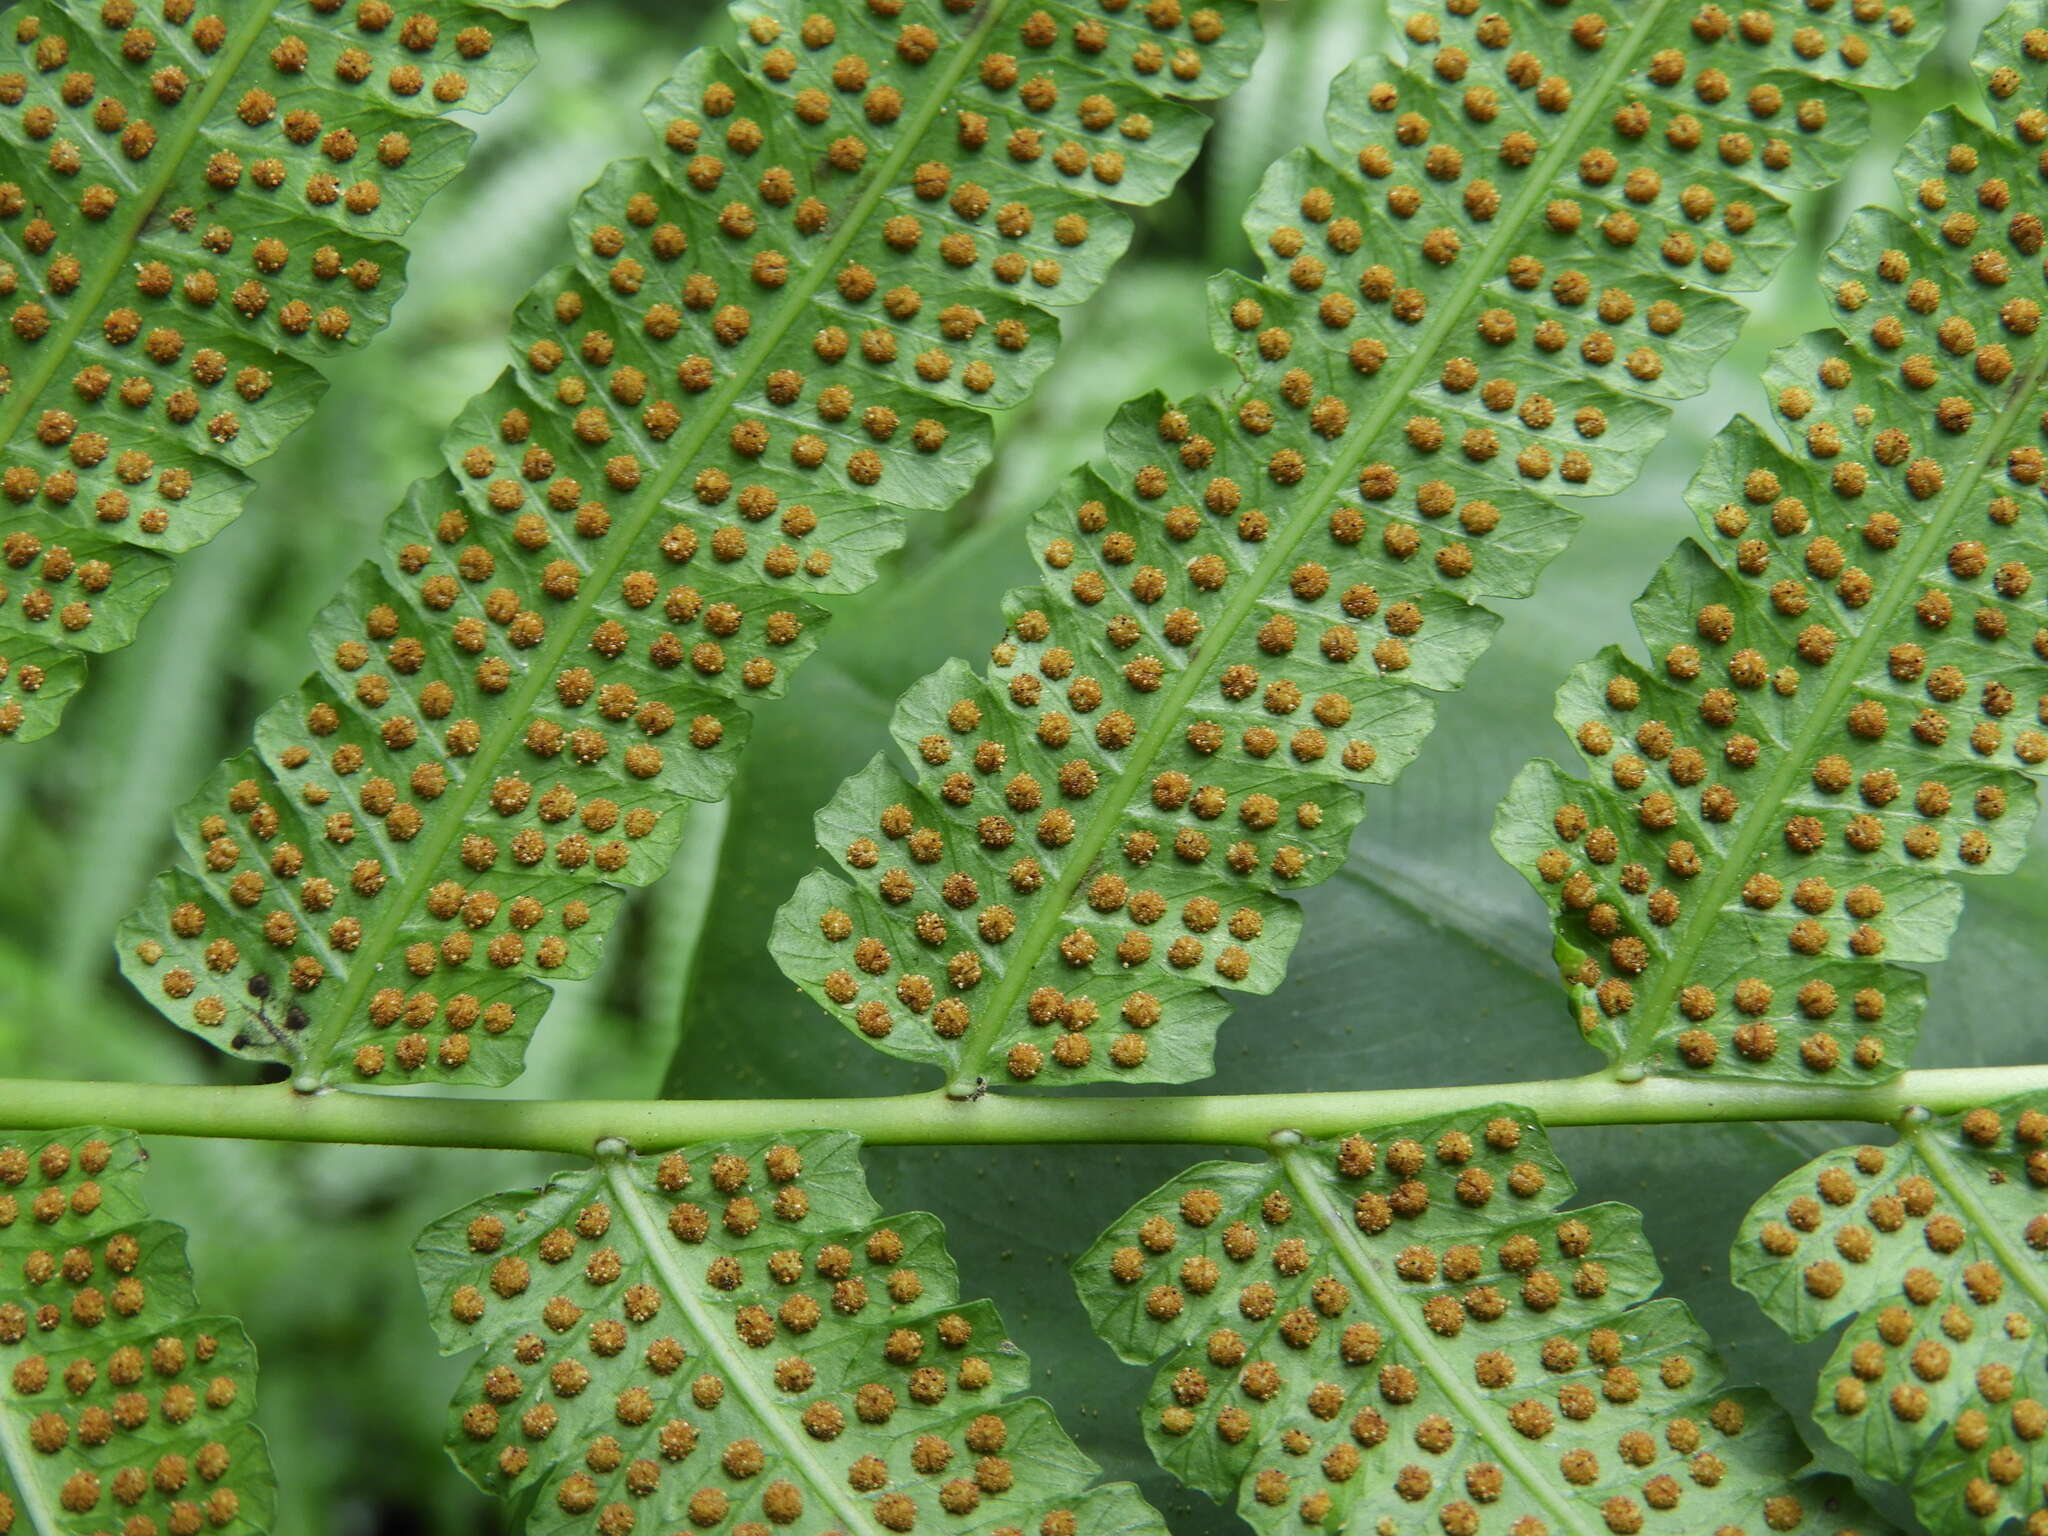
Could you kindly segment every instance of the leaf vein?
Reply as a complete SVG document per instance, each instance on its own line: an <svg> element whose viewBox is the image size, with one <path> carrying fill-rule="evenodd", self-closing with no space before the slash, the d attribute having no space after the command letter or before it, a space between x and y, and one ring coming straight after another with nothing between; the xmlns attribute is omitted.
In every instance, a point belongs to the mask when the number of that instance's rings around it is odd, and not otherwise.
<svg viewBox="0 0 2048 1536"><path fill-rule="evenodd" d="M1493 271L1477 258L1467 265L1456 288L1438 305L1374 411L1355 427L1349 447L1335 456L1325 474L1298 503L1297 514L1268 543L1268 551L1197 644L1188 664L1162 693L1160 706L1134 742L1122 772L1104 788L1104 805L1075 844L1075 852L1021 938L1019 962L1004 973L991 1000L961 1042L961 1070L947 1087L955 1096L971 1092L986 1063L984 1059L1065 916L1067 907L1118 825L1141 780L1179 724L1179 718L1206 677L1205 659L1223 650L1288 566L1315 521L1309 510L1328 503L1355 474L1429 368L1438 362L1438 349ZM1528 223L1548 198L1560 171L1579 151L1583 129L1653 35L1671 0L1652 0L1589 88L1575 99L1551 141L1536 160L1499 221L1503 244Z"/></svg>
<svg viewBox="0 0 2048 1536"><path fill-rule="evenodd" d="M752 346L752 365L738 369L705 399L694 424L667 447L667 457L639 488L639 506L619 520L607 554L587 572L580 594L555 623L469 763L468 771L450 793L449 814L437 817L411 865L361 946L366 955L383 955L420 906L429 887L441 877L443 858L488 790L494 766L523 734L524 723L580 631L581 621L635 553L640 535L743 391L774 356L778 344L810 304L922 142L927 129L945 112L957 85L1011 0L994 0L955 49L865 187L810 266L787 286L781 313ZM326 1057L348 1027L382 966L368 963L352 968L333 1008L310 1043L294 1085L304 1092L316 1090L329 1079Z"/></svg>
<svg viewBox="0 0 2048 1536"><path fill-rule="evenodd" d="M1575 1502L1559 1493L1522 1447L1498 1434L1496 1419L1486 1399L1466 1383L1398 1293L1388 1286L1383 1273L1338 1211L1332 1211L1314 1165L1299 1151L1281 1155L1283 1168L1363 1291L1371 1295L1375 1312L1387 1321L1416 1360L1427 1370L1447 1396L1453 1399L1467 1422L1477 1425L1496 1455L1521 1480L1532 1497L1562 1529L1586 1536L1602 1536L1595 1526L1582 1520Z"/></svg>

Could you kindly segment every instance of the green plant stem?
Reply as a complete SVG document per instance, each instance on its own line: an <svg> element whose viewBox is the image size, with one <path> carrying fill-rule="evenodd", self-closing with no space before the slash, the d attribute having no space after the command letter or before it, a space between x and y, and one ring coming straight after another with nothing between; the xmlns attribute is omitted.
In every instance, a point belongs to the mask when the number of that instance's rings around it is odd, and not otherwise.
<svg viewBox="0 0 2048 1536"><path fill-rule="evenodd" d="M961 1102L939 1092L858 1098L508 1101L341 1089L301 1094L282 1084L239 1087L0 1079L0 1127L48 1129L98 1122L152 1134L290 1141L539 1150L586 1156L606 1138L648 1149L729 1138L840 1129L882 1145L1117 1143L1268 1146L1301 1136L1325 1137L1371 1126L1512 1102L1553 1126L1804 1120L1890 1124L1914 1108L1947 1114L2019 1093L2048 1093L2048 1066L1917 1071L1865 1089L1659 1078L1626 1084L1606 1075L1469 1086L1287 1094L1048 1097L992 1094Z"/></svg>

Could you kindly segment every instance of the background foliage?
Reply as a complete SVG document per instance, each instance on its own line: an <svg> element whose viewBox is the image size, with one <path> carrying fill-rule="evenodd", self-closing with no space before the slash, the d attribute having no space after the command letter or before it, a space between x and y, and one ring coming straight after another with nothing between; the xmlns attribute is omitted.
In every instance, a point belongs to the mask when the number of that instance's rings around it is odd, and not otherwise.
<svg viewBox="0 0 2048 1536"><path fill-rule="evenodd" d="M306 624L407 482L433 468L442 423L498 369L503 318L541 269L576 193L632 126L631 106L720 15L702 0L584 0L535 20L541 63L528 85L485 120L470 172L414 226L411 292L376 348L340 363L319 424L262 467L245 517L201 552L129 651L107 660L60 737L10 754L0 797L0 1051L40 1074L242 1081L247 1070L167 1031L115 978L105 938L172 851L153 839L209 765L246 741L255 712L297 680ZM652 1063L672 1057L666 1091L695 1096L789 1094L912 1087L925 1073L882 1063L780 978L766 952L770 914L809 867L812 810L875 749L898 691L949 656L982 651L1001 592L1030 576L1020 525L1059 475L1094 452L1113 405L1149 387L1180 395L1223 379L1199 329L1184 324L1211 270L1250 264L1236 216L1268 161L1316 134L1328 74L1380 43L1355 0L1288 0L1271 8L1272 43L1178 200L1141 218L1140 242L1101 301L1072 320L1060 367L1025 415L1003 422L999 471L947 521L922 523L900 563L757 730L736 799L702 815L706 835L638 904L598 979L562 989L521 1091L563 1095L645 1093ZM1557 677L1599 644L1631 641L1627 606L1691 519L1678 495L1714 426L1734 410L1762 411L1757 375L1765 352L1818 322L1809 262L1851 207L1887 195L1895 146L1926 111L1974 96L1964 63L1988 0L1956 0L1945 45L1914 87L1879 105L1870 147L1838 191L1801 211L1805 233L1706 400L1684 412L1653 469L1620 504L1589 503L1589 529L1440 713L1425 769L1373 797L1351 868L1307 897L1304 941L1284 986L1241 1005L1220 1043L1219 1068L1230 1091L1417 1085L1590 1070L1598 1060L1561 1025L1545 913L1485 841L1494 806L1522 760L1561 749L1549 709ZM430 1366L406 1248L421 1224L451 1206L548 1171L507 1156L167 1141L152 1144L156 1213L194 1226L193 1260L208 1306L241 1316L264 1353L264 1415L285 1495L276 1528L291 1533L490 1531L498 1514L447 1467L438 1440L461 1361ZM1183 1536L1238 1528L1234 1517L1166 1480L1142 1444L1136 1412L1146 1384L1091 1337L1064 1274L1073 1250L1190 1159L1184 1149L873 1150L865 1159L881 1205L940 1214L969 1294L996 1294L1063 1420L1113 1477L1137 1477ZM1720 1126L1558 1132L1584 1197L1640 1204L1671 1291L1691 1303L1741 1379L1761 1381L1803 1415L1828 1345L1793 1348L1725 1277L1726 1243L1754 1194L1836 1139L1823 1127ZM2006 1000L2042 994L2048 960L2033 936L2048 913L2048 875L2035 871L1975 888L1951 961L1932 973L1930 1007L1946 1021L1915 1065L1995 1065L2022 1060L2027 1019ZM401 356L410 394L395 410L388 383ZM232 1188L238 1221L205 1220ZM1360 975L1419 980L1364 990Z"/></svg>

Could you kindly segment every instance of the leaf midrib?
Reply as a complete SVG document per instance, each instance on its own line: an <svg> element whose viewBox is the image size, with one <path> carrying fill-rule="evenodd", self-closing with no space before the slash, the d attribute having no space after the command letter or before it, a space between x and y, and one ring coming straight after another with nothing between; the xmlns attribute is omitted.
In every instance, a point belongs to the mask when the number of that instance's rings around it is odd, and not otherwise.
<svg viewBox="0 0 2048 1536"><path fill-rule="evenodd" d="M2048 1274L2036 1260L2031 1260L2012 1244L1995 1215L1979 1200L1964 1171L1930 1125L1909 1133L1917 1155L1926 1163L1936 1180L1966 1215L1984 1244L1990 1248L2008 1274L2027 1293L2042 1316L2048 1319Z"/></svg>
<svg viewBox="0 0 2048 1536"><path fill-rule="evenodd" d="M1071 859L1022 936L1016 963L1003 973L989 1003L963 1038L947 1093L959 1097L973 1093L988 1064L987 1057L1081 886L1160 752L1177 733L1180 717L1208 675L1206 659L1224 649L1292 560L1316 520L1313 509L1333 502L1400 411L1413 408L1409 397L1494 271L1486 256L1507 247L1549 198L1560 169L1576 158L1587 123L1596 119L1614 86L1627 74L1675 0L1651 0L1593 83L1575 99L1557 133L1534 164L1484 247L1474 251L1456 288L1433 310L1410 355L1387 386L1380 404L1358 427L1350 448L1339 452L1322 478L1298 501L1296 514L1267 545L1267 554L1244 580L1218 620L1206 629L1184 668L1163 693L1158 709L1133 744L1119 774L1108 782L1098 814L1077 841Z"/></svg>
<svg viewBox="0 0 2048 1536"><path fill-rule="evenodd" d="M1435 1336L1405 1305L1408 1299L1389 1286L1381 1270L1340 1214L1331 1209L1319 1171L1303 1152L1291 1150L1279 1158L1287 1174L1359 1286L1415 1358L1457 1407L1463 1421L1474 1426L1496 1456L1523 1484L1560 1530L1587 1536L1607 1536L1606 1528L1582 1521L1582 1503L1554 1489L1541 1467L1507 1434L1501 1434L1493 1404L1466 1380L1466 1372L1445 1356Z"/></svg>
<svg viewBox="0 0 2048 1536"><path fill-rule="evenodd" d="M128 256L240 68L275 11L279 0L257 0L244 27L233 35L209 72L190 112L153 153L162 154L157 174L131 197L123 199L124 212L106 259L96 263L91 277L72 295L74 301L63 322L41 338L42 354L18 386L12 404L0 405L0 446L10 442L76 348L87 327L122 272L129 270Z"/></svg>
<svg viewBox="0 0 2048 1536"><path fill-rule="evenodd" d="M1870 609L1868 621L1831 665L1837 668L1816 705L1786 743L1784 755L1750 806L1749 817L1724 853L1679 944L1668 953L1665 966L1628 1035L1618 1069L1648 1071L1653 1047L1678 992L1694 969L1720 917L1773 828L1795 781L1811 767L1812 755L1834 728L1843 703L1858 687L1864 671L1891 634L1894 621L1912 593L1914 574L1925 569L1950 532L1952 519L2004 453L2008 432L2030 412L2030 397L2048 374L2047 349L2015 380L2010 398L1990 425L1987 446L1971 473L1953 475L1935 502L1930 516L1896 569L1896 579Z"/></svg>
<svg viewBox="0 0 2048 1536"><path fill-rule="evenodd" d="M678 1268L664 1241L664 1233L630 1175L629 1154L599 1155L603 1178L647 1254L649 1262L698 1337L704 1350L717 1359L724 1379L733 1387L765 1435L774 1440L848 1532L889 1536L878 1528L866 1509L848 1497L834 1471L817 1457L806 1435L795 1432L764 1389L746 1357L734 1347L728 1331L719 1326L721 1319L705 1308L690 1279Z"/></svg>
<svg viewBox="0 0 2048 1536"><path fill-rule="evenodd" d="M396 886L361 947L362 961L348 974L332 1012L309 1041L293 1086L306 1093L330 1083L336 1066L325 1059L345 1033L402 929L440 874L441 865L494 777L494 766L523 734L524 722L580 634L582 621L611 586L664 500L725 420L734 403L774 356L781 341L811 309L811 302L866 226L868 217L892 189L933 123L942 116L980 47L1012 0L990 0L981 18L966 32L914 111L906 114L898 139L814 261L782 291L786 298L774 322L760 333L750 362L705 398L694 426L666 446L667 457L643 482L637 511L618 519L606 553L585 574L577 597L556 616L516 690L500 701L498 720L469 759L466 774L443 801L448 808L423 838L409 872Z"/></svg>

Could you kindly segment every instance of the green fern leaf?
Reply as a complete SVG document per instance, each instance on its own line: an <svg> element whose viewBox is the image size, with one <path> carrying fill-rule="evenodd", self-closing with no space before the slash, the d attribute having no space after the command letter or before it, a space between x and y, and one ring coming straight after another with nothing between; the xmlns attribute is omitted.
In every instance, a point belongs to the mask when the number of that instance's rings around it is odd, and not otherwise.
<svg viewBox="0 0 2048 1536"><path fill-rule="evenodd" d="M914 786L881 759L847 783L817 824L842 873L808 877L779 920L774 948L787 975L884 1052L944 1067L957 1094L984 1077L1182 1081L1206 1074L1226 989L1268 991L1279 982L1299 921L1284 892L1339 868L1361 809L1358 787L1387 782L1415 756L1433 721L1432 692L1457 687L1498 624L1474 599L1526 594L1575 526L1570 498L1622 489L1662 434L1670 400L1699 391L1738 330L1740 306L1716 290L1754 287L1794 239L1782 192L1826 184L1863 130L1863 104L1819 71L1895 81L1929 41L1926 27L1855 24L1824 47L1803 6L1725 14L1662 3L1576 16L1533 1L1478 15L1458 4L1412 17L1406 34L1430 70L1349 70L1333 88L1328 123L1346 165L1297 151L1271 168L1246 220L1264 259L1264 282L1226 275L1212 284L1209 326L1245 382L1185 406L1135 400L1110 427L1108 460L1074 478L1033 525L1047 588L1012 595L1007 637L984 678L957 663L910 690L894 729L920 766ZM1419 110L1457 84L1463 92L1434 119Z"/></svg>
<svg viewBox="0 0 2048 1536"><path fill-rule="evenodd" d="M1524 770L1499 815L1495 841L1558 913L1558 952L1585 1035L1630 1070L1708 1072L1781 1080L1878 1079L1901 1070L1917 1034L1925 987L1896 963L1939 959L1962 904L1952 876L2009 869L2023 856L2048 742L2048 642L2034 573L2044 571L2040 383L2048 360L2036 280L2048 206L2039 169L2048 38L2022 4L1992 25L1977 59L1995 129L1950 112L1931 117L1905 148L1897 173L1910 213L1860 212L1826 257L1825 280L1843 327L1784 349L1766 372L1783 435L1741 421L1722 433L1688 494L1704 532L1666 563L1635 609L1652 666L1611 651L1572 674L1557 713L1603 781L1576 781L1547 763Z"/></svg>
<svg viewBox="0 0 2048 1536"><path fill-rule="evenodd" d="M237 1321L199 1312L180 1228L149 1218L139 1187L145 1154L131 1132L82 1129L27 1135L0 1130L0 1324L0 1518L0 1530L19 1536L89 1536L109 1530L211 1532L247 1536L267 1529L276 1499L268 1452L253 1421L255 1350Z"/></svg>
<svg viewBox="0 0 2048 1536"><path fill-rule="evenodd" d="M1819 1426L1874 1474L1909 1488L1922 1521L1937 1534L2038 1530L2048 1507L2048 1266L2048 1106L2012 1100L1951 1117L1910 1119L1895 1146L1846 1148L1826 1155L1780 1181L1751 1211L1734 1246L1732 1276L1793 1338L1813 1339L1847 1322L1820 1382L1814 1412Z"/></svg>
<svg viewBox="0 0 2048 1536"><path fill-rule="evenodd" d="M1164 1526L1129 1484L1090 1488L1097 1470L1062 1432L1043 1399L1026 1398L1030 1369L988 1302L962 1302L938 1222L922 1213L883 1222L863 1179L854 1137L826 1132L786 1141L707 1146L643 1159L619 1152L531 1191L484 1199L431 1227L420 1242L421 1278L447 1351L481 1349L455 1399L452 1452L477 1485L515 1501L531 1531L594 1528L605 1536L641 1529L835 1529L853 1536L920 1531L1037 1531L1049 1536L1163 1536Z"/></svg>
<svg viewBox="0 0 2048 1536"><path fill-rule="evenodd" d="M1108 201L1162 197L1198 148L1205 117L1162 93L1217 95L1245 74L1259 37L1249 0L1097 18L1073 6L874 0L817 13L791 3L761 9L745 24L743 50L694 53L648 106L662 158L614 164L580 203L573 221L580 256L522 303L514 329L519 365L464 411L446 445L447 473L417 485L387 525L384 554L358 574L314 627L321 673L258 723L256 748L218 771L179 825L192 868L166 876L122 933L126 970L172 1019L236 1053L294 1066L301 1084L387 1073L508 1082L549 994L540 978L587 975L625 887L652 881L675 848L684 800L717 798L735 761L752 701L778 695L826 616L809 598L859 588L900 537L901 512L950 505L987 458L987 410L1021 401L1057 347L1056 307L1086 298L1128 242L1129 218Z"/></svg>
<svg viewBox="0 0 2048 1536"><path fill-rule="evenodd" d="M1074 1263L1077 1285L1096 1329L1126 1361L1159 1367L1146 1410L1148 1439L1162 1465L1183 1482L1235 1507L1257 1531L1510 1532L1515 1536L1756 1530L1832 1533L1883 1530L1835 1480L1800 1481L1808 1457L1788 1417L1758 1390L1730 1389L1700 1327L1680 1301L1652 1298L1661 1277L1635 1210L1614 1203L1561 1211L1573 1185L1539 1128L1521 1111L1506 1107L1286 1149L1270 1161L1199 1164L1138 1204Z"/></svg>
<svg viewBox="0 0 2048 1536"><path fill-rule="evenodd" d="M0 64L0 300L9 314L0 393L0 736L24 742L49 733L85 677L87 656L124 647L170 580L176 557L209 539L238 513L250 485L244 471L308 418L324 386L320 364L382 328L403 285L403 234L428 199L460 170L474 135L444 114L493 107L533 63L525 24L456 0L342 6L342 0L161 0L51 0L12 12L12 49Z"/></svg>

